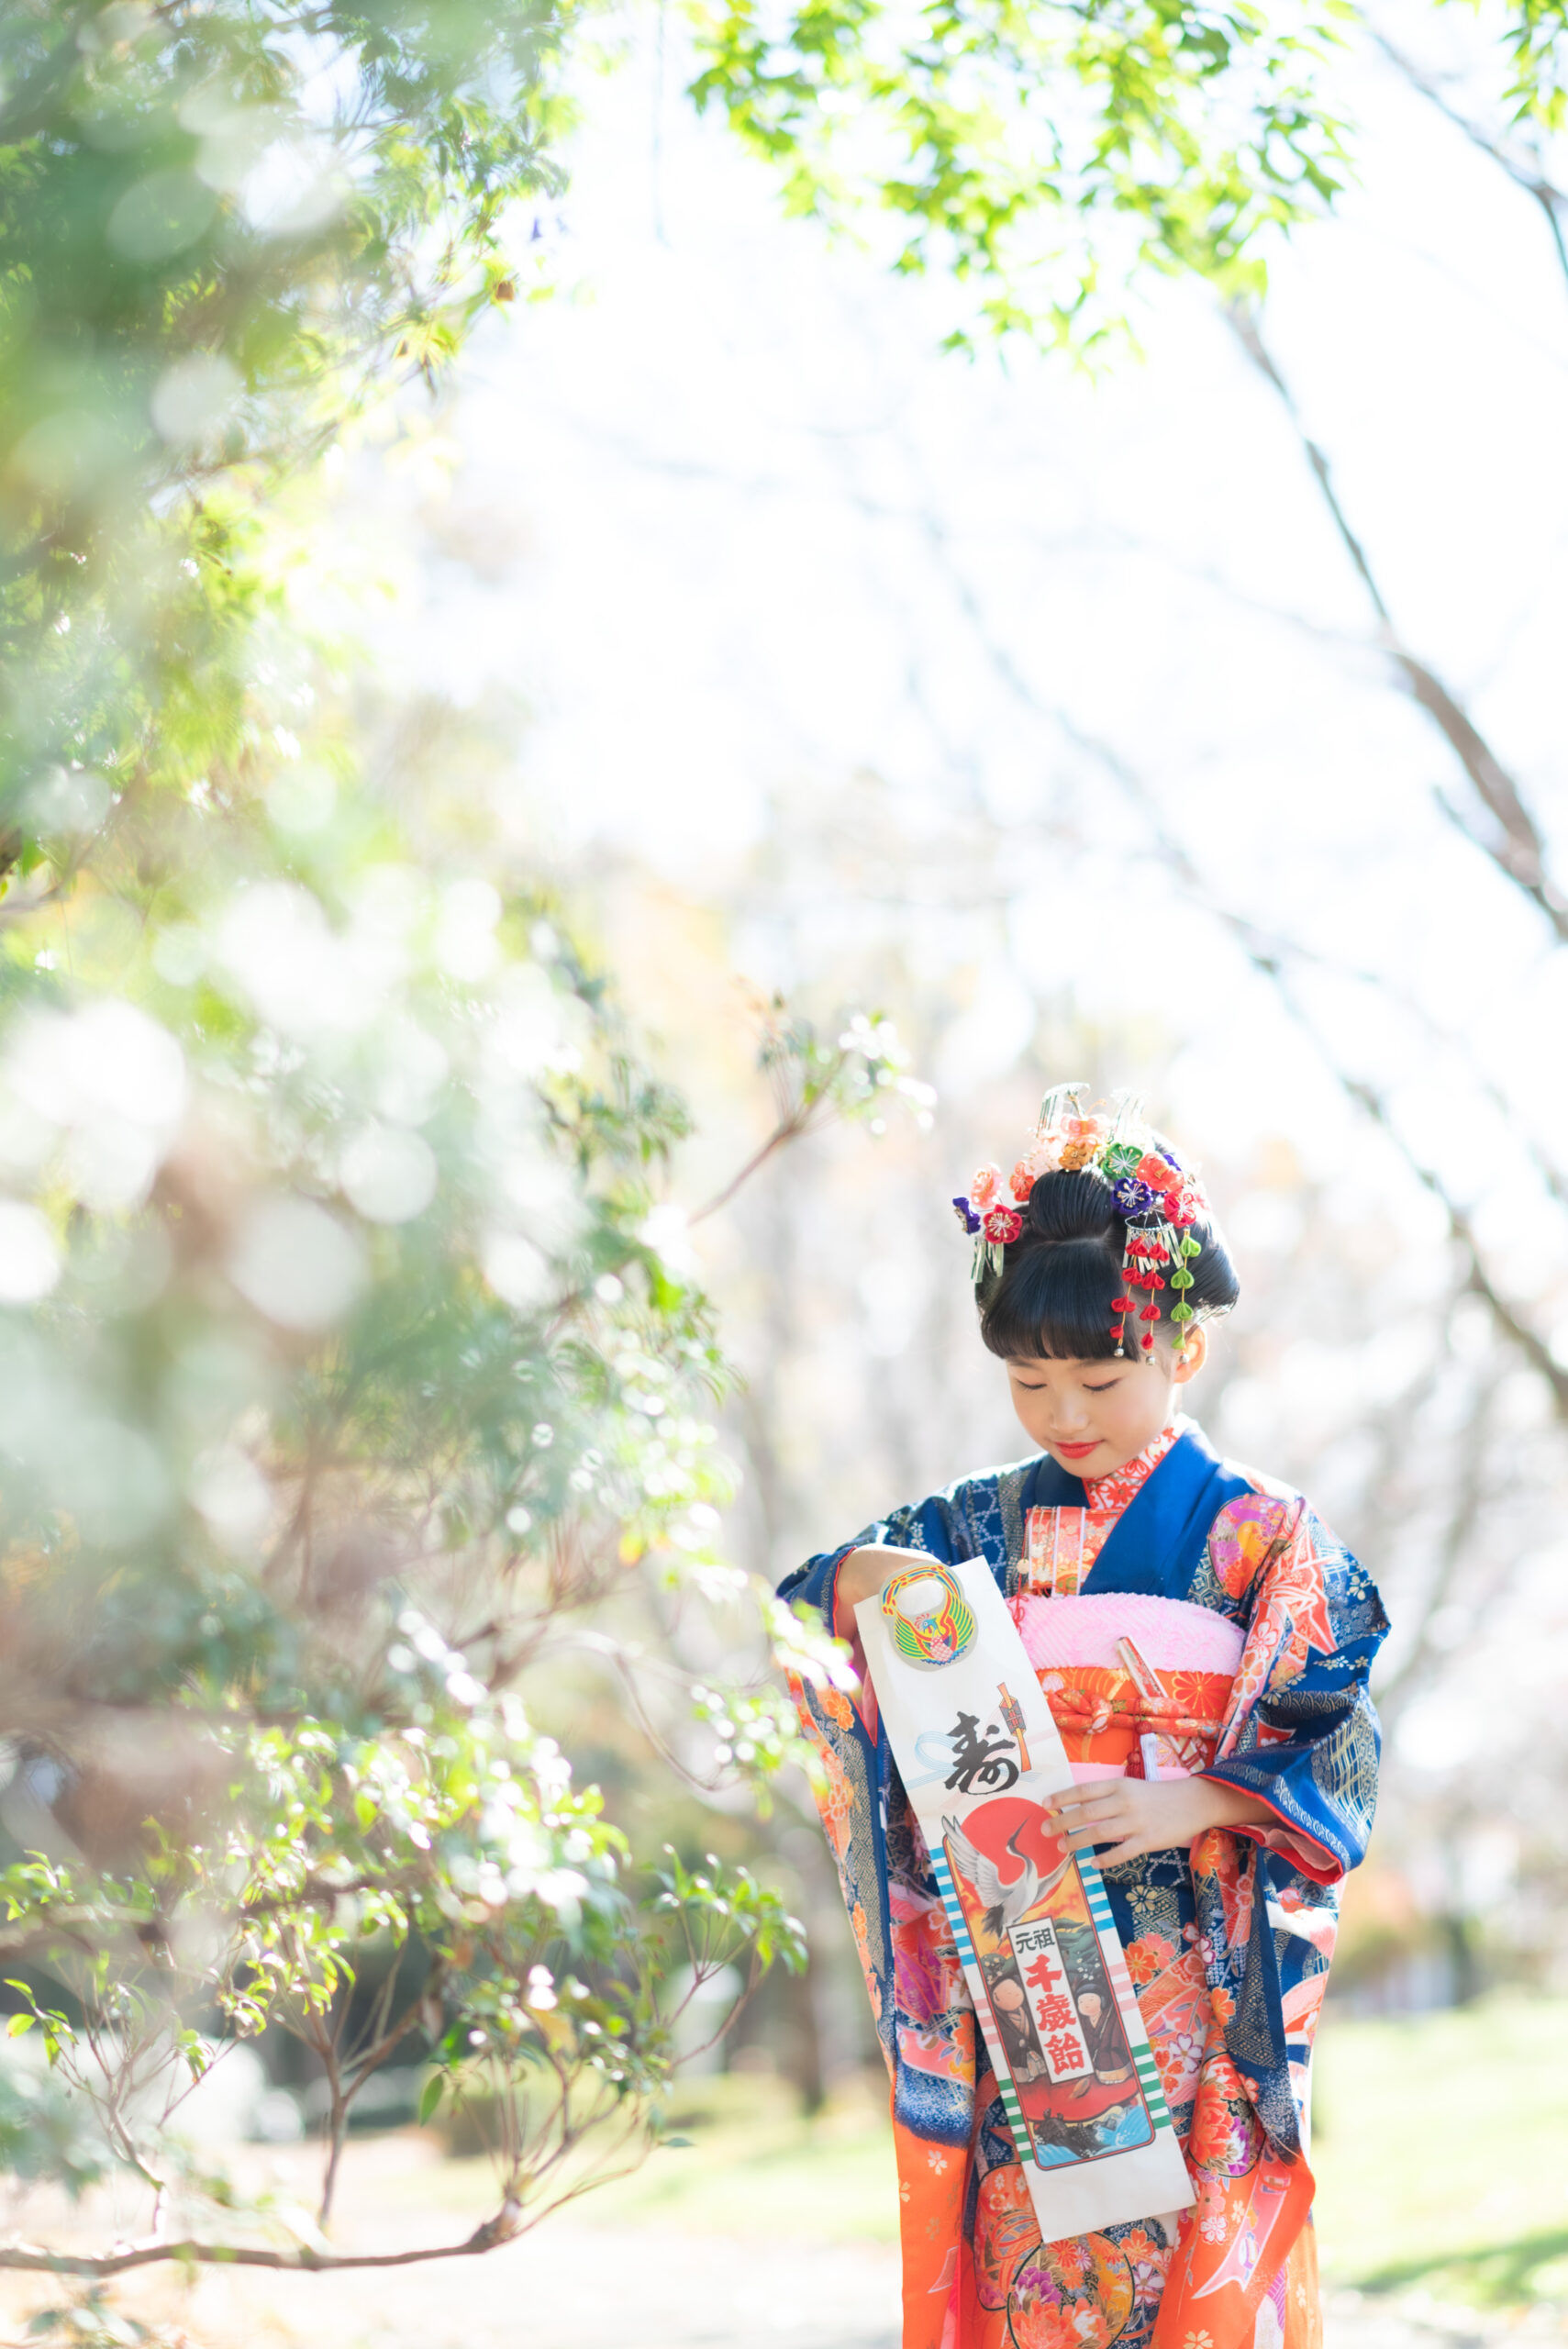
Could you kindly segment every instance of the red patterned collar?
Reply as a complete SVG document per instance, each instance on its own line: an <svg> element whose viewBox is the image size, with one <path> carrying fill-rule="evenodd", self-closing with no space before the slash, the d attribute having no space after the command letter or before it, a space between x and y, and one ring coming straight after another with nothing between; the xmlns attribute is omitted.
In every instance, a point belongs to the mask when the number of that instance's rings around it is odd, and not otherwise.
<svg viewBox="0 0 1568 2349"><path fill-rule="evenodd" d="M1100 1477L1084 1479L1087 1508L1095 1517L1118 1517L1127 1508L1173 1446L1184 1429L1180 1419L1172 1421L1146 1448L1117 1470Z"/></svg>

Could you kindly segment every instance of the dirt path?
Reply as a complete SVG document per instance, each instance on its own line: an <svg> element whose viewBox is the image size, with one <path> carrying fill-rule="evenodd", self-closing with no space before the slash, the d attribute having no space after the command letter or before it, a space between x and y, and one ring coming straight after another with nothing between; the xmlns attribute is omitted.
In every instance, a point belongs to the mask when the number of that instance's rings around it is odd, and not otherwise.
<svg viewBox="0 0 1568 2349"><path fill-rule="evenodd" d="M135 2295L139 2310L176 2320L199 2349L899 2349L897 2256L890 2246L692 2236L641 2229L614 2232L556 2222L533 2238L480 2259L401 2270L310 2277L208 2271L190 2297L168 2283ZM1327 2349L1469 2349L1484 2340L1481 2332L1418 2323L1395 2310L1349 2298L1330 2305Z"/></svg>
<svg viewBox="0 0 1568 2349"><path fill-rule="evenodd" d="M659 2221L635 2225L585 2223L566 2213L516 2243L485 2255L401 2268L311 2276L206 2267L191 2284L169 2270L144 2271L117 2303L195 2349L899 2349L899 2277L895 2246L862 2238L829 2241L803 2232L797 2208L790 2233L716 2232ZM486 2165L442 2163L431 2141L406 2132L353 2145L345 2170L340 2239L374 2252L461 2239L489 2207ZM1329 2302L1327 2349L1499 2349L1505 2329L1512 2349L1568 2349L1554 2319L1489 2322L1437 2304L1399 2306L1345 2294ZM0 2349L23 2341L29 2314L67 2296L30 2279L0 2277ZM17 2211L22 2234L104 2240L103 2212ZM290 2186L313 2156L272 2163L276 2185ZM259 2167L272 2158L240 2148L239 2163Z"/></svg>
<svg viewBox="0 0 1568 2349"><path fill-rule="evenodd" d="M740 2349L740 2344L809 2343L812 2349L898 2349L896 2256L883 2248L776 2243L604 2231L558 2224L522 2243L476 2260L380 2274L278 2277L208 2271L190 2299L178 2295L183 2322L201 2349Z"/></svg>

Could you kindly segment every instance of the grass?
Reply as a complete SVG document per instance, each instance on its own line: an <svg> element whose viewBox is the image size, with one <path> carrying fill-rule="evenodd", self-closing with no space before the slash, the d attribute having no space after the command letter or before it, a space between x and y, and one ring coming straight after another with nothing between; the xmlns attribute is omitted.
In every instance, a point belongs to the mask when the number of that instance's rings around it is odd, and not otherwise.
<svg viewBox="0 0 1568 2349"><path fill-rule="evenodd" d="M1352 2021L1330 2014L1323 2028L1317 2077L1314 2157L1320 2255L1329 2286L1514 2310L1568 2299L1568 2001L1498 1997L1469 2009L1390 2021ZM890 2134L873 2080L854 2087L811 2121L802 2118L783 2082L749 2076L694 2083L669 2119L668 2133L692 2142L657 2150L633 2176L592 2193L573 2207L573 2222L594 2228L656 2227L675 2232L896 2241L898 2207ZM454 2161L420 2176L421 2199L478 2209L488 2192L488 2165Z"/></svg>
<svg viewBox="0 0 1568 2349"><path fill-rule="evenodd" d="M870 2091L874 2083L862 2084L810 2121L802 2118L783 2084L751 2078L704 2083L713 2093L672 2114L670 2134L691 2138L689 2147L659 2147L640 2170L578 2207L595 2224L657 2224L721 2232L773 2232L838 2240L897 2240L899 2203L890 2129Z"/></svg>
<svg viewBox="0 0 1568 2349"><path fill-rule="evenodd" d="M796 2235L828 2240L896 2241L898 2200L891 2133L873 2080L852 2083L813 2120L803 2117L792 2090L775 2078L738 2076L701 2080L682 2090L664 2124L672 2143L657 2147L631 2175L595 2189L572 2206L573 2222L598 2228L651 2227L696 2233ZM491 2195L492 2172L486 2160L457 2160L419 2176L419 2199L463 2210L484 2207Z"/></svg>
<svg viewBox="0 0 1568 2349"><path fill-rule="evenodd" d="M1465 2009L1387 2021L1326 2021L1318 2062L1314 2164L1319 2185L1317 2214L1325 2277L1374 2293L1424 2289L1473 2306L1517 2307L1541 2300L1568 2302L1568 2000L1499 1997Z"/></svg>

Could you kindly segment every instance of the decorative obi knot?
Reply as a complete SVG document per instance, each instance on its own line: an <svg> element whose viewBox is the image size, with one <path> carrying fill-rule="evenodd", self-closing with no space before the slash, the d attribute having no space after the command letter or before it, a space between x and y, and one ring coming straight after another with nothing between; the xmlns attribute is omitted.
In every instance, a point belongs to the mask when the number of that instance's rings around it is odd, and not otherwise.
<svg viewBox="0 0 1568 2349"><path fill-rule="evenodd" d="M1238 1625L1207 1609L1135 1594L1108 1594L1050 1599L1026 1596L1014 1604L1015 1620L1071 1761L1134 1776L1147 1775L1147 1762L1173 1773L1202 1770L1212 1761L1229 1709L1244 1640Z"/></svg>
<svg viewBox="0 0 1568 2349"><path fill-rule="evenodd" d="M1213 1758L1230 1698L1232 1681L1228 1676L1184 1672L1167 1675L1172 1685L1162 1698L1145 1692L1130 1671L1079 1665L1047 1669L1038 1675L1070 1761L1095 1764L1133 1776L1145 1776L1143 1738L1158 1739L1160 1767L1191 1773L1207 1767Z"/></svg>

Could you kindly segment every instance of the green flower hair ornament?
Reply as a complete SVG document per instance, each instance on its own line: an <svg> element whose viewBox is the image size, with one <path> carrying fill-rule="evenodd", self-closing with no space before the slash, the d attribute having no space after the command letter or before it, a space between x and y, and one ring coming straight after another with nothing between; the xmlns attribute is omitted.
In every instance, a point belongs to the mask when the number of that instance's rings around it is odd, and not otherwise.
<svg viewBox="0 0 1568 2349"><path fill-rule="evenodd" d="M1140 1352L1150 1355L1162 1309L1154 1298L1167 1284L1178 1296L1170 1317L1176 1330L1178 1358L1196 1312L1186 1297L1195 1283L1189 1261L1202 1252L1191 1227L1210 1215L1208 1201L1196 1174L1162 1141L1145 1118L1141 1096L1119 1091L1106 1107L1084 1115L1080 1103L1090 1088L1082 1082L1055 1086L1046 1093L1034 1135L1006 1179L995 1163L980 1167L966 1192L951 1201L960 1222L975 1241L971 1277L976 1286L1003 1265L1005 1247L1022 1236L1023 1212L1037 1179L1053 1172L1086 1172L1104 1184L1127 1228L1119 1293L1112 1299L1112 1331L1118 1358L1124 1357L1127 1318L1138 1314ZM1149 1299L1140 1308L1132 1291L1141 1288Z"/></svg>

